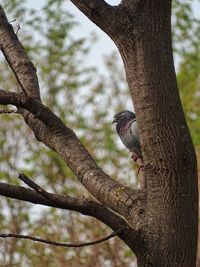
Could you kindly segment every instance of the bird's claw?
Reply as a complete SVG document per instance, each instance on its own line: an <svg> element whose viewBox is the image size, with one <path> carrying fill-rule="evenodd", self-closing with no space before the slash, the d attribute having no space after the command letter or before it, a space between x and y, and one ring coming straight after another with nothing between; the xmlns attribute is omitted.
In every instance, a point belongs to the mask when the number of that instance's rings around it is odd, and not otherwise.
<svg viewBox="0 0 200 267"><path fill-rule="evenodd" d="M131 156L131 157L135 162L139 159L137 158L141 158L142 161L142 157L133 152Z"/></svg>
<svg viewBox="0 0 200 267"><path fill-rule="evenodd" d="M143 163L138 166L138 171L137 169L139 175L141 169L142 170L144 168L144 164Z"/></svg>

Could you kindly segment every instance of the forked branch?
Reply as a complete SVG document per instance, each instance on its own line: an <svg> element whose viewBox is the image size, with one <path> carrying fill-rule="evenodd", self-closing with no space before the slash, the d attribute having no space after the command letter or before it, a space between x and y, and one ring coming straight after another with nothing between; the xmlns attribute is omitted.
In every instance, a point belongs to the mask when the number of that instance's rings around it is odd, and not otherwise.
<svg viewBox="0 0 200 267"><path fill-rule="evenodd" d="M60 119L37 99L33 98L20 97L18 94L0 90L0 104L13 104L19 107L27 110L33 114L30 121L26 120L31 127L38 139L55 151L63 158L82 184L104 205L118 213L126 217L129 213L137 199L141 199L143 192L139 190L134 190L128 187L122 185L104 173L103 170L98 167L96 163L88 152L78 139L75 134L70 128L66 127ZM9 94L11 97L11 103L9 103Z"/></svg>
<svg viewBox="0 0 200 267"><path fill-rule="evenodd" d="M27 57L23 48L20 43L11 26L8 22L2 8L0 8L0 32L0 41L3 52L23 91L21 94L0 90L0 104L6 105L10 104L14 105L18 108L18 112L23 116L25 121L33 131L38 140L42 142L60 155L71 169L78 179L93 196L99 201L105 206L123 216L124 218L131 217L131 213L141 205L145 197L145 192L141 190L134 190L121 184L105 174L103 170L98 166L92 157L71 129L63 124L63 122L47 107L41 103L39 96L39 88L36 73L32 63ZM98 7L101 14L105 15L105 18L108 19L109 11L111 7L103 1L74 1L85 7L89 5L90 9L94 11ZM100 213L95 216L107 224L108 219L110 224L113 218L103 219ZM106 207L103 213L107 214L108 209ZM48 204L53 202L48 199ZM111 226L115 230L119 228ZM13 61L12 56L16 59ZM119 224L119 220L115 225ZM116 215L117 219L120 217ZM96 212L94 208L93 212ZM5 195L4 191L2 194ZM132 218L131 223L132 226Z"/></svg>
<svg viewBox="0 0 200 267"><path fill-rule="evenodd" d="M117 7L112 6L107 3L103 0L71 0L72 3L84 14L92 21L104 31L108 33L109 33L113 32L116 27L116 25L115 21L113 18L115 15L116 17Z"/></svg>
<svg viewBox="0 0 200 267"><path fill-rule="evenodd" d="M128 229L128 226L123 225L125 226L122 226L118 229L107 236L94 241L81 243L77 243L75 244L58 242L44 239L35 237L28 235L23 235L15 234L11 233L7 234L4 233L0 235L1 238L9 238L9 237L13 238L26 239L31 240L36 242L45 243L51 245L65 247L82 247L89 246L101 243L108 240L113 237L117 235L121 232L126 228ZM25 174L20 174L18 178L24 182L36 191L37 193L45 198L53 204L64 207L69 207L66 202L71 202L72 206L75 207L75 203L79 202L80 203L83 201L74 198L68 197L64 197L49 193L43 189L37 184L29 179ZM92 202L90 203L97 204L96 209L99 203ZM80 211L82 211L79 206Z"/></svg>
<svg viewBox="0 0 200 267"><path fill-rule="evenodd" d="M45 193L51 195L51 199L56 199L56 201L51 201L40 194L39 194L33 190L20 186L12 185L0 182L0 195L15 199L22 200L31 203L62 209L75 211L85 215L91 216L99 220L108 225L111 229L118 230L119 226L123 227L127 227L127 223L120 217L99 203L91 200L85 199L80 199L73 197L65 195L61 195L47 192Z"/></svg>

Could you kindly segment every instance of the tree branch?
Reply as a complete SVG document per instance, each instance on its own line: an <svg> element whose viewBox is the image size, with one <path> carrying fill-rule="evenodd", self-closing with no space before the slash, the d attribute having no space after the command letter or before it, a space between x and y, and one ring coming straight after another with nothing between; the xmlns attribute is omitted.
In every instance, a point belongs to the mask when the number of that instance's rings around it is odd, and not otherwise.
<svg viewBox="0 0 200 267"><path fill-rule="evenodd" d="M58 199L57 195L53 194L50 194L50 193L46 191L37 184L34 182L24 174L20 174L18 178L21 180L36 191L36 192L44 197L50 201L50 202L58 204L65 205L65 201L63 202L62 202L63 200L59 197ZM141 207L140 208L141 210Z"/></svg>
<svg viewBox="0 0 200 267"><path fill-rule="evenodd" d="M11 68L18 79L18 81L25 92L25 96L10 92L0 90L0 104L13 104L17 106L19 111L23 116L26 122L34 132L37 139L41 141L56 152L63 158L79 180L87 189L91 193L102 203L111 209L125 216L129 213L135 199L137 193L127 187L125 187L104 173L100 167L99 167L85 148L80 142L73 131L64 125L61 120L38 100L39 90L37 78L33 65L29 60L12 27L8 22L2 7L0 5L0 41L3 52ZM94 10L98 7L102 14L106 14L108 17L108 9L111 7L103 1L89 1L90 9L94 6ZM78 2L84 7L88 6L85 1ZM25 109L33 114L34 116L22 110Z"/></svg>
<svg viewBox="0 0 200 267"><path fill-rule="evenodd" d="M116 27L116 22L113 18L113 16L116 16L117 8L118 7L108 5L104 0L71 0L72 3L84 14L92 21L104 31L108 33L108 34L112 32L113 32Z"/></svg>
<svg viewBox="0 0 200 267"><path fill-rule="evenodd" d="M16 114L19 112L17 110L9 109L0 109L0 114L14 114L12 113Z"/></svg>
<svg viewBox="0 0 200 267"><path fill-rule="evenodd" d="M39 89L34 68L27 56L17 37L14 33L12 27L8 22L5 16L4 10L0 6L0 40L5 57L14 72L26 94L21 95L11 92L0 90L0 104L12 104L16 106L24 118L27 123L33 131L37 139L59 154L66 162L78 179L95 198L112 210L120 214L126 218L130 216L130 212L132 211L134 206L140 206L144 200L145 192L129 188L122 185L104 173L102 169L99 167L71 129L65 126L61 120L38 100L38 96L37 92ZM114 9L103 1L96 0L92 1L78 1L74 1L83 8L87 8L91 11L97 11L97 14L105 15L106 19L111 15L107 10ZM110 22L109 20L109 28L112 28ZM96 10L97 6L100 9Z"/></svg>
<svg viewBox="0 0 200 267"><path fill-rule="evenodd" d="M0 89L0 104L3 105L10 105L8 104L15 105L16 107L20 107L18 106L22 105L22 96L19 96L21 95L14 92L4 90Z"/></svg>
<svg viewBox="0 0 200 267"><path fill-rule="evenodd" d="M30 235L12 234L13 233L6 234L4 233L0 234L0 238L15 238L32 240L33 241L47 244L56 246L65 247L82 247L89 246L101 243L110 239L116 236L125 229L123 228L121 228L117 230L112 232L111 234L107 235L107 236L94 241L82 243L77 243L73 244L69 243L64 243L53 241L48 240L31 236Z"/></svg>
<svg viewBox="0 0 200 267"><path fill-rule="evenodd" d="M79 211L83 214L92 216L100 220L115 230L119 229L121 225L126 225L125 230L118 234L130 248L136 247L134 240L141 240L140 235L138 230L142 223L142 215L144 217L146 192L142 190L134 190L128 187L122 185L104 173L70 128L66 127L58 117L40 102L39 93L39 88L35 68L28 58L25 52L7 19L3 10L0 5L0 42L2 51L4 55L15 75L24 93L20 94L0 90L0 103L5 105L12 104L18 108L19 113L23 116L25 121L33 131L37 139L41 141L50 148L58 153L65 161L79 180L94 197L99 200L102 204L95 202L78 200L70 197L66 197L56 195L56 199L62 198L59 205L54 203L35 192L21 187L15 187L1 183L0 186L0 192L3 195L31 202L37 202L45 203L44 205L52 206ZM103 1L98 0L90 1L83 1L73 0L77 5L85 10L89 17L107 33L116 32L119 26L112 16L116 16L118 9L110 6ZM120 213L126 220L122 218L110 210ZM34 199L29 198L31 193Z"/></svg>
<svg viewBox="0 0 200 267"><path fill-rule="evenodd" d="M63 204L62 200L60 197L59 199L55 196L57 195L53 195L46 191L44 189L34 182L24 174L22 173L20 174L19 174L18 178L21 180L39 194L46 198L47 199L51 202L57 204ZM65 201L64 204L65 206Z"/></svg>
<svg viewBox="0 0 200 267"><path fill-rule="evenodd" d="M68 196L64 196L47 192L52 198L57 200L55 201L51 201L40 194L30 189L20 186L11 185L4 183L0 182L0 195L8 197L15 199L26 201L32 203L37 204L68 210L76 211L84 215L90 216L95 218L99 220L115 231L123 228L124 230L117 234L129 247L132 247L136 237L137 239L137 234L134 229L130 228L130 227L124 219L111 211L101 204L97 202L91 200L83 199L82 200L74 197ZM132 236L131 240L127 237Z"/></svg>
<svg viewBox="0 0 200 267"><path fill-rule="evenodd" d="M38 80L36 73L36 69L35 67L28 57L25 51L13 29L12 25L8 21L6 17L5 12L0 4L0 46L3 53L19 84L25 95L34 96L38 99L40 99L39 87Z"/></svg>
<svg viewBox="0 0 200 267"><path fill-rule="evenodd" d="M16 105L31 112L35 117L28 115L25 118L26 123L30 126L39 140L58 153L63 158L79 180L96 199L111 209L125 217L129 214L135 203L142 203L146 191L136 190L124 186L107 175L103 171L96 163L88 152L78 139L75 134L70 128L66 127L60 119L37 99L30 97L29 98L23 97L22 99L15 93L8 92L0 89L0 104L4 103L10 104L8 95L11 95L11 101L12 103L16 102Z"/></svg>
<svg viewBox="0 0 200 267"><path fill-rule="evenodd" d="M86 199L82 200L72 197L68 196L62 196L57 194L49 193L48 194L52 195L52 198L57 199L57 203L56 201L51 201L43 196L32 190L21 186L10 185L5 183L0 182L0 195L20 200L26 201L31 203L49 206L62 209L73 210L81 213L85 215L90 215L90 212L92 212L93 208L96 209L102 205L98 203L93 201L87 200Z"/></svg>

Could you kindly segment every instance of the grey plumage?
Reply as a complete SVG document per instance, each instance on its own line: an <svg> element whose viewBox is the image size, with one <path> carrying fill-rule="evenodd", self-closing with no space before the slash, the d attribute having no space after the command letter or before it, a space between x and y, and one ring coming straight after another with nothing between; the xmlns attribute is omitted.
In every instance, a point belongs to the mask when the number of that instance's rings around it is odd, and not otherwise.
<svg viewBox="0 0 200 267"><path fill-rule="evenodd" d="M122 142L130 151L135 153L138 157L142 157L140 142L139 134L137 128L137 126L136 117L134 113L128 110L124 110L120 112L119 112L114 115L114 118L113 123L117 123L116 126L116 130Z"/></svg>

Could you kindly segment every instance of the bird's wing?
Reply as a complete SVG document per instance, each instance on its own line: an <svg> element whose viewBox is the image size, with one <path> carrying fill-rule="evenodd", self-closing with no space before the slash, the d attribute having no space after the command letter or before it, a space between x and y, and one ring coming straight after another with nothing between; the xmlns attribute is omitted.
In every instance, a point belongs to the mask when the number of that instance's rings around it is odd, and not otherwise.
<svg viewBox="0 0 200 267"><path fill-rule="evenodd" d="M139 142L140 139L139 134L137 126L137 123L135 119L132 123L130 128L131 134L135 136L136 138L136 140L137 138Z"/></svg>

